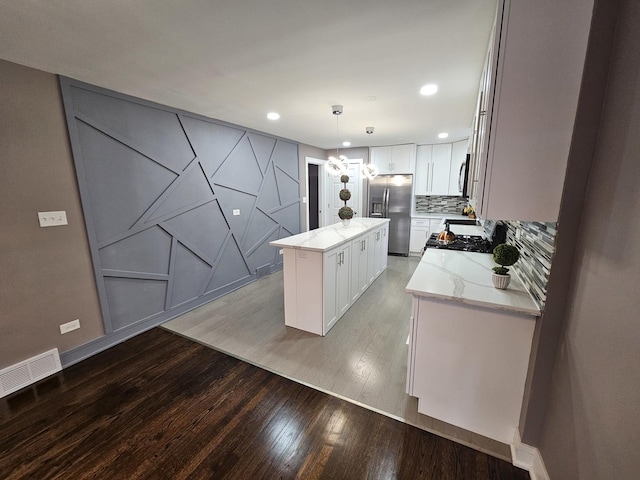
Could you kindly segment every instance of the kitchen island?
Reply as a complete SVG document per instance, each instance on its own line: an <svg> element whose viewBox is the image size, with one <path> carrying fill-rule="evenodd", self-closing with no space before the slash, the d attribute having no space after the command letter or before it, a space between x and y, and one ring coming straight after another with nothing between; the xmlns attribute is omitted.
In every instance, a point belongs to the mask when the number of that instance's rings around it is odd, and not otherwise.
<svg viewBox="0 0 640 480"><path fill-rule="evenodd" d="M541 312L518 278L512 273L512 280L507 290L494 289L491 278L493 263L491 254L435 249L427 249L406 288L413 297L413 303L410 330L407 377L407 393L418 398L418 412L508 444L512 443L519 419L535 323Z"/></svg>
<svg viewBox="0 0 640 480"><path fill-rule="evenodd" d="M270 245L282 248L283 264L285 315L285 325L324 336L387 266L388 227L389 219L353 218L348 226L339 223L271 242Z"/></svg>

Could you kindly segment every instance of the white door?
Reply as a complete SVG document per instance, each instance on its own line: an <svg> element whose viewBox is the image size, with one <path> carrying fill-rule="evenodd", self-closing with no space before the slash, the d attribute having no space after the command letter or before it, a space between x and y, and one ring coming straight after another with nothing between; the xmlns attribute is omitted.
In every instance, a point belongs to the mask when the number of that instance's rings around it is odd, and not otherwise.
<svg viewBox="0 0 640 480"><path fill-rule="evenodd" d="M344 186L340 181L340 176L335 177L325 172L325 183L326 189L325 200L327 207L325 210L325 226L340 222L338 215L338 210L344 205L344 201L340 200L339 196L339 192ZM355 211L356 217L364 215L362 203L362 180L361 175L362 159L354 160L350 158L348 172L349 180L347 187L351 193L351 199L346 203Z"/></svg>

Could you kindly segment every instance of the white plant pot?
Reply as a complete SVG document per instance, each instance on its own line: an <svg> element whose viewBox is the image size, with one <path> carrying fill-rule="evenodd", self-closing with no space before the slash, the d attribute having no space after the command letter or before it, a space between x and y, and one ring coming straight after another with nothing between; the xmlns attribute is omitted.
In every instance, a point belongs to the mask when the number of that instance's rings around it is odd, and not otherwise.
<svg viewBox="0 0 640 480"><path fill-rule="evenodd" d="M492 280L495 288L499 289L503 289L503 290L507 288L509 284L511 279L510 274L502 275L494 273L492 275Z"/></svg>
<svg viewBox="0 0 640 480"><path fill-rule="evenodd" d="M344 226L349 226L351 219L342 219L342 222Z"/></svg>

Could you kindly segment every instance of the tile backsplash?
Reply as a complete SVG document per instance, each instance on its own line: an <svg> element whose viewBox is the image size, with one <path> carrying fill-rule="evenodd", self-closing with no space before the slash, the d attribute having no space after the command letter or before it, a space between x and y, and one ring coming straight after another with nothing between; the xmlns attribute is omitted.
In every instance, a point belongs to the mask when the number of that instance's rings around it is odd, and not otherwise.
<svg viewBox="0 0 640 480"><path fill-rule="evenodd" d="M538 305L542 309L546 300L547 286L553 253L555 248L556 223L525 222L515 221L505 221L507 228L507 243L517 246L521 254L519 261L511 267L518 275Z"/></svg>
<svg viewBox="0 0 640 480"><path fill-rule="evenodd" d="M460 196L437 196L433 195L429 196L421 195L415 195L415 212L424 214L431 213L461 214L464 207L468 205L468 200Z"/></svg>

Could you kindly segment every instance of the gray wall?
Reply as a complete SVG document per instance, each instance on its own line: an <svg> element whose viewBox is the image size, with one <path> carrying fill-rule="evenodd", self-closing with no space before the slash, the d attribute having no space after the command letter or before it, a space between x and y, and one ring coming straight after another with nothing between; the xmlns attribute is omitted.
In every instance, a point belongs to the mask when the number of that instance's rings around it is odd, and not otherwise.
<svg viewBox="0 0 640 480"><path fill-rule="evenodd" d="M0 60L0 152L2 171L0 178L0 306L0 369L54 347L64 352L103 335L102 322L82 214L57 77L48 73ZM39 228L37 211L66 210L69 226ZM58 325L79 318L82 328L61 336Z"/></svg>
<svg viewBox="0 0 640 480"><path fill-rule="evenodd" d="M282 256L268 242L300 232L299 158L297 144L210 119L88 85L69 79L62 79L61 83L67 118L106 332L118 340L150 327L240 287L282 266ZM92 352L83 351L76 356L81 358Z"/></svg>
<svg viewBox="0 0 640 480"><path fill-rule="evenodd" d="M640 442L640 354L640 319L638 303L638 287L640 280L640 222L636 213L640 207L638 184L640 177L640 49L640 4L634 0L621 0L602 117L599 132L595 132L593 125L583 124L577 133L583 146L576 145L569 171L573 176L566 181L563 208L568 213L578 204L583 171L591 172L581 224L572 240L576 241L572 283L562 298L560 280L551 279L547 305L564 301L566 308L553 367L548 373L549 386L534 381L534 391L542 391L545 407L543 416L538 410L539 405L530 405L528 419L529 435L540 449L551 479L636 479L640 468L637 446ZM592 46L597 50L606 47L615 17L615 2L599 2L600 14L594 29L599 35ZM582 86L586 92L598 97L599 72L595 71ZM560 244L564 226L573 222L571 218L561 216L558 231L558 251L566 253L570 248ZM588 152L583 147L596 139L592 169ZM579 118L595 120L594 109L585 108ZM541 340L551 344L553 338L543 333Z"/></svg>

